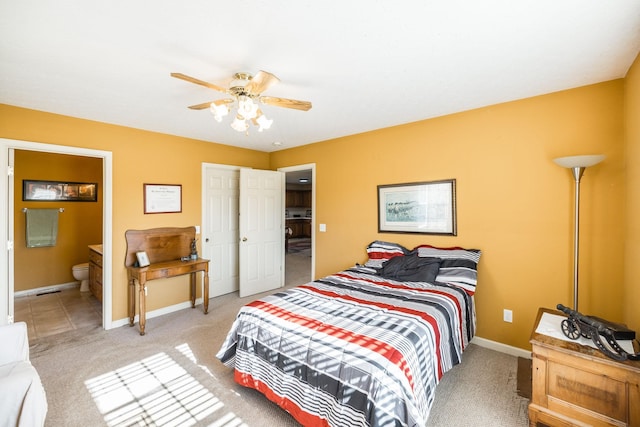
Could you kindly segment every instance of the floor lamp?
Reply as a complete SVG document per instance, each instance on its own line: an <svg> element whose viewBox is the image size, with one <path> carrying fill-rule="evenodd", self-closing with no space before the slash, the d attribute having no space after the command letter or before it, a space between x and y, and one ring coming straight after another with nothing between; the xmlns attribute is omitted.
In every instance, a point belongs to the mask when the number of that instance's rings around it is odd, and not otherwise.
<svg viewBox="0 0 640 427"><path fill-rule="evenodd" d="M585 168L595 165L605 159L605 155L582 155L577 156L562 157L554 159L555 163L563 167L570 169L575 180L575 198L574 209L575 213L574 228L574 278L573 282L574 288L574 299L573 310L578 311L578 272L579 250L579 209L580 181Z"/></svg>

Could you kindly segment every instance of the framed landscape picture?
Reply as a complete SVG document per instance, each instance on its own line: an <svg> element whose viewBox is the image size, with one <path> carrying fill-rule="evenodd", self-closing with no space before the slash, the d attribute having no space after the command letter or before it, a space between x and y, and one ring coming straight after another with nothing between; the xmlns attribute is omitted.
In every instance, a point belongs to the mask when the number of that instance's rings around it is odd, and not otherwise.
<svg viewBox="0 0 640 427"><path fill-rule="evenodd" d="M404 233L416 233L450 235L457 235L456 212L456 183L455 179L435 181L384 185L378 185L378 232Z"/></svg>

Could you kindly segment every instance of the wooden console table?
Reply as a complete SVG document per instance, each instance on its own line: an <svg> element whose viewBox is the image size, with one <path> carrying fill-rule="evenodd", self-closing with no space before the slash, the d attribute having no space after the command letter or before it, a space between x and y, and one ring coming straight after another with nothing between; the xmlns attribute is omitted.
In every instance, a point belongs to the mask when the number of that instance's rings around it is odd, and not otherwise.
<svg viewBox="0 0 640 427"><path fill-rule="evenodd" d="M130 327L134 325L135 313L135 287L137 282L139 286L139 321L140 335L145 335L146 317L146 303L147 281L190 274L190 292L191 306L195 309L197 272L202 271L204 280L203 301L204 314L208 314L209 293L208 260L199 258L195 260L182 261L181 258L189 256L192 242L195 238L195 227L187 227L185 228L160 228L145 230L128 230L125 234L127 245L127 252L125 260L128 277L128 310ZM151 265L144 267L136 267L136 254L140 251L146 251Z"/></svg>
<svg viewBox="0 0 640 427"><path fill-rule="evenodd" d="M531 336L532 352L532 397L528 412L531 427L556 426L564 427L577 426L619 426L640 427L640 361L630 361L618 362L608 357L597 349L536 332L543 314L548 313L566 317L562 312L540 308Z"/></svg>

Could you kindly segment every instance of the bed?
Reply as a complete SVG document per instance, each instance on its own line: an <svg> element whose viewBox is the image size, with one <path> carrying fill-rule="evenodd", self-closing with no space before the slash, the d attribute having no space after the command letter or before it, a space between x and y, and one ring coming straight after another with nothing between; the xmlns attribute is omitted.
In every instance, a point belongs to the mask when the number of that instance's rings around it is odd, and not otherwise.
<svg viewBox="0 0 640 427"><path fill-rule="evenodd" d="M374 241L367 248L369 258L366 263L303 285L281 291L252 302L241 308L217 356L226 365L234 368L234 380L240 384L257 390L288 412L303 426L425 426L434 398L436 385L446 372L461 361L461 355L475 333L474 295L480 251L460 248L439 248L425 245L409 250L395 243Z"/></svg>

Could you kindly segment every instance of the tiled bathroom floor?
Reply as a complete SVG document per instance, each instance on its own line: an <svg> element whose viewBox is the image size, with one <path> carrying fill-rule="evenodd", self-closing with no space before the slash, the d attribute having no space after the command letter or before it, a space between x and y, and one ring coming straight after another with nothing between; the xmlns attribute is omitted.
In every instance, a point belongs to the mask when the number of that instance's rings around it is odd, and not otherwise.
<svg viewBox="0 0 640 427"><path fill-rule="evenodd" d="M79 288L63 289L59 292L46 294L38 296L34 295L18 297L14 299L14 317L16 322L23 321L27 323L29 339L39 338L85 327L102 326L102 304L89 292L80 292Z"/></svg>
<svg viewBox="0 0 640 427"><path fill-rule="evenodd" d="M35 339L85 327L96 327L102 325L102 304L89 292L80 292L78 287L69 289L64 289L59 292L46 294L38 296L34 295L18 297L14 299L14 317L16 322L23 321L27 323L29 339ZM289 286L302 284L310 281L311 258L309 253L286 254L286 285Z"/></svg>

